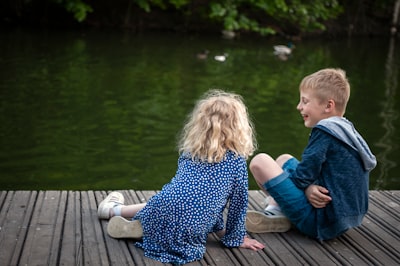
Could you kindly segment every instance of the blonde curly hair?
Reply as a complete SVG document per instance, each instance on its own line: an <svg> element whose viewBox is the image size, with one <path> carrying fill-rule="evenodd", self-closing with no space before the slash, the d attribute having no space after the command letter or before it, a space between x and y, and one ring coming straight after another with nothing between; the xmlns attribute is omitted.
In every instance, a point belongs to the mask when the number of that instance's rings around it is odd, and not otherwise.
<svg viewBox="0 0 400 266"><path fill-rule="evenodd" d="M223 160L228 150L247 159L256 150L257 146L254 127L249 117L247 109L240 95L219 90L210 90L198 101L188 119L182 131L178 147L180 153L189 154L193 160L197 160L206 161L210 163L219 162Z"/></svg>

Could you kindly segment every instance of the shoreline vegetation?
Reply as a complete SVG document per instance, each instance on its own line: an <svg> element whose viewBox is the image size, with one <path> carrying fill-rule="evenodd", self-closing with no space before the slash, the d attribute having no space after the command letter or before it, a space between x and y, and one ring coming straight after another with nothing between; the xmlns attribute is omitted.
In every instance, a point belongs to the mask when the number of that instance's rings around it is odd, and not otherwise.
<svg viewBox="0 0 400 266"><path fill-rule="evenodd" d="M399 15L400 5L400 0L360 1L353 0L347 1L342 0L312 1L299 0L289 1L279 0L275 1L257 0L253 1L233 0L224 0L217 2L201 0L133 0L105 1L78 0L12 1L0 2L0 27L4 28L23 27L68 29L105 28L112 28L128 30L135 33L151 31L166 31L184 33L223 33L224 38L235 38L239 36L256 36L271 37L276 36L294 40L303 38L316 37L361 36L398 36L400 31Z"/></svg>

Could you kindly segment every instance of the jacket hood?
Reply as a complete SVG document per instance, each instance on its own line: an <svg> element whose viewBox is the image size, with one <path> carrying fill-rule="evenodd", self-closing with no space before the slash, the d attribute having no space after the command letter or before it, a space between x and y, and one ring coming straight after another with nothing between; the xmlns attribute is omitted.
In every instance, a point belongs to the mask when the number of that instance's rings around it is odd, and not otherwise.
<svg viewBox="0 0 400 266"><path fill-rule="evenodd" d="M336 116L321 120L317 123L316 127L321 129L339 139L347 144L351 147L358 152L363 162L364 167L366 171L371 171L375 167L377 163L376 158L372 153L367 143L357 131L351 122L345 118Z"/></svg>

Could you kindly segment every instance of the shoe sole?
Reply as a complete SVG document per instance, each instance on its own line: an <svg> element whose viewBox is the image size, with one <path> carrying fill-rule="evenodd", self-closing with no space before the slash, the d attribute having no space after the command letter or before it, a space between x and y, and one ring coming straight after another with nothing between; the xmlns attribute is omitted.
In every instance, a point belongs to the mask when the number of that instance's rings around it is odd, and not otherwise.
<svg viewBox="0 0 400 266"><path fill-rule="evenodd" d="M251 211L247 211L246 222L246 228L248 232L255 233L259 233L280 232L285 232L291 229L291 224L288 218L284 216L273 216L265 215L264 213L250 210Z"/></svg>
<svg viewBox="0 0 400 266"><path fill-rule="evenodd" d="M139 239L143 237L143 230L141 224L139 220L129 221L119 216L115 216L110 219L107 227L107 231L110 236L114 238L132 238Z"/></svg>

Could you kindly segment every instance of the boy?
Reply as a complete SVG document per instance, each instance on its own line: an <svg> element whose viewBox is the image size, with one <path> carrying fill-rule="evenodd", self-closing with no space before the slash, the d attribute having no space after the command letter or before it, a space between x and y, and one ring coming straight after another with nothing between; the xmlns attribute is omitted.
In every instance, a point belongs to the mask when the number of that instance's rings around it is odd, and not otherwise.
<svg viewBox="0 0 400 266"><path fill-rule="evenodd" d="M250 164L250 170L260 187L271 195L269 204L264 212L248 211L246 223L247 230L254 233L271 232L283 232L290 229L291 223L303 233L319 240L325 240L337 237L353 227L360 225L368 209L368 193L369 173L376 165L376 161L367 144L355 129L352 123L343 117L350 94L350 86L344 71L340 69L324 69L305 77L300 84L300 101L297 107L304 121L305 126L312 129L308 144L303 153L301 162L288 154L281 155L275 160L266 154L259 154L253 158Z"/></svg>

